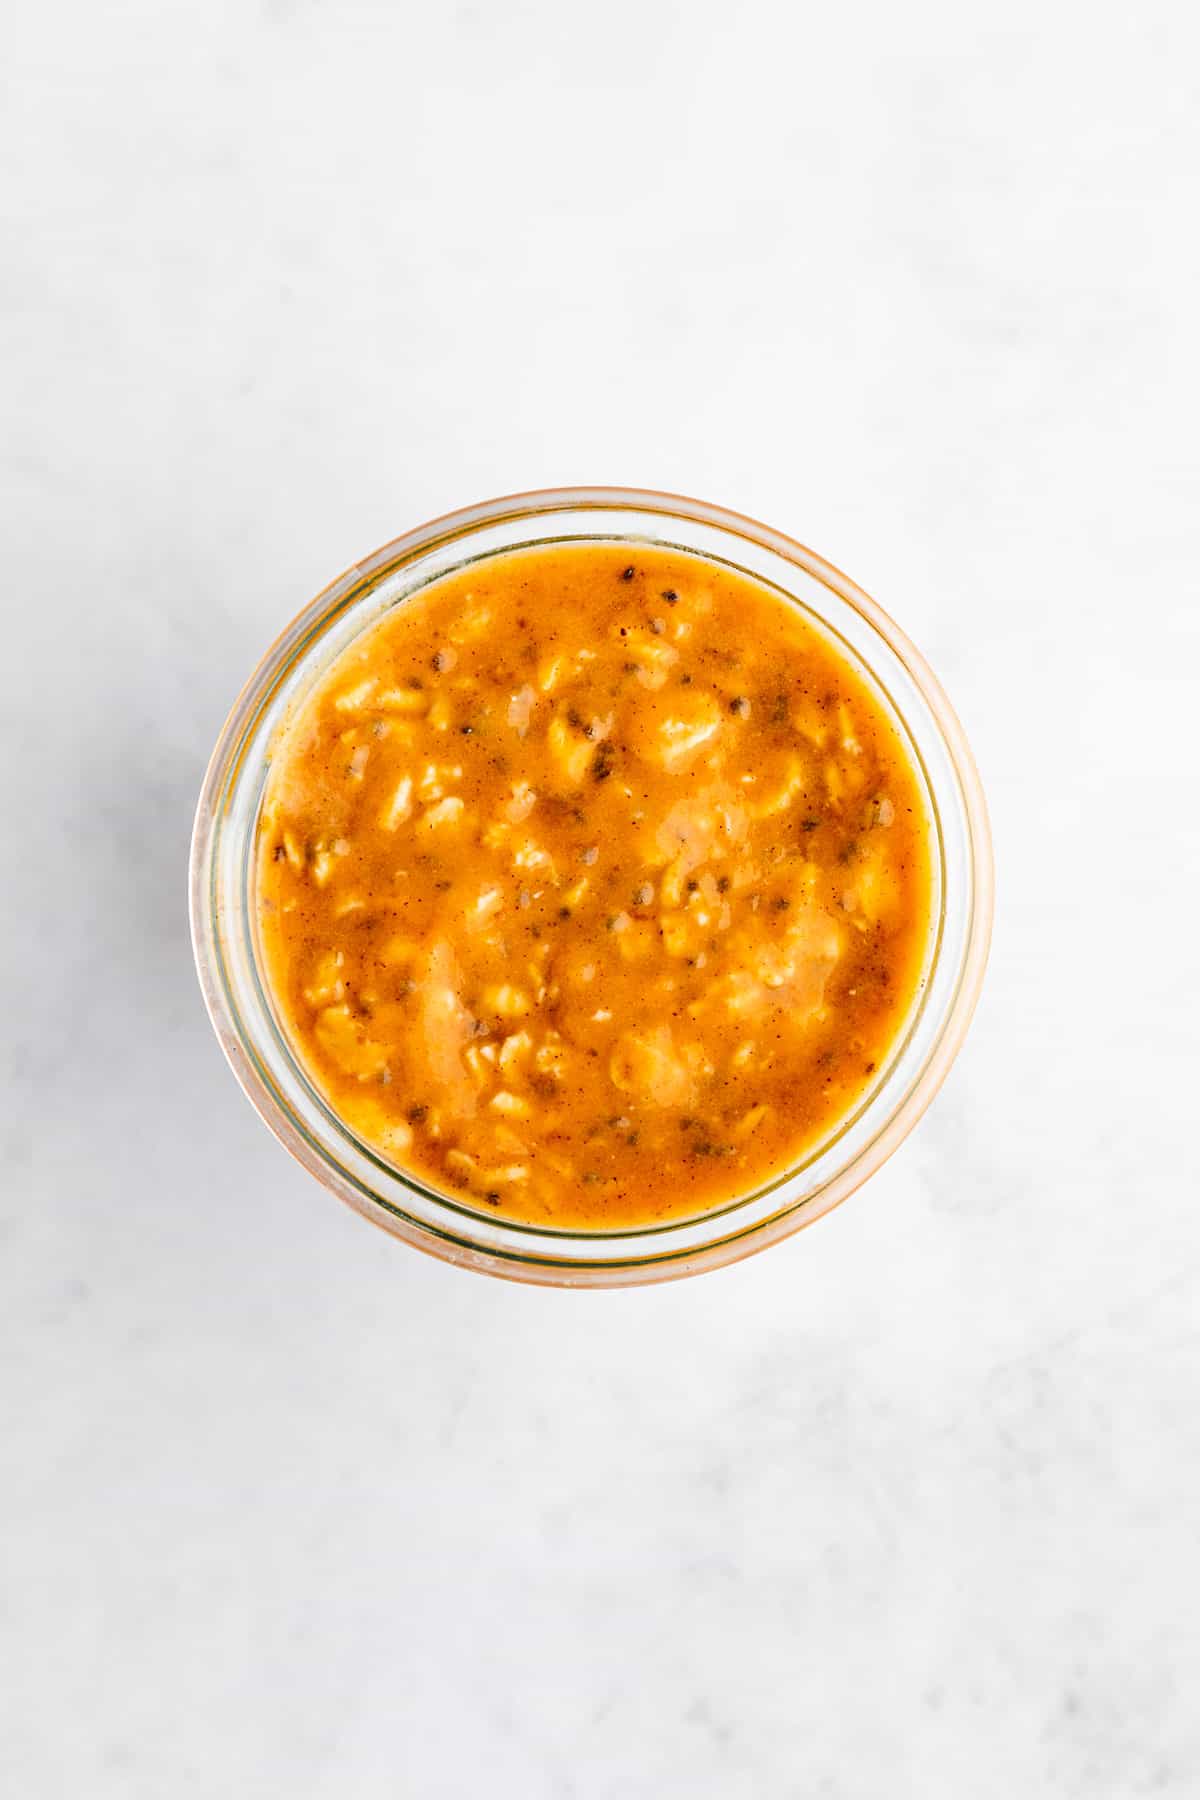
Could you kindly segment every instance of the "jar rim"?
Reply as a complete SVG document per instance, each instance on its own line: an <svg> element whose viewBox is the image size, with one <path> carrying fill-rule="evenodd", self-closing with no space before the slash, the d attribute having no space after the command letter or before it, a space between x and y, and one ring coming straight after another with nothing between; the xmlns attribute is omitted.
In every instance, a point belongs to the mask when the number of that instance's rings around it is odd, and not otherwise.
<svg viewBox="0 0 1200 1800"><path fill-rule="evenodd" d="M220 1045L248 1099L286 1149L319 1180L374 1223L444 1260L507 1278L552 1285L610 1287L672 1279L739 1260L823 1217L872 1175L907 1136L940 1088L969 1028L986 967L993 907L992 845L982 785L961 724L927 661L884 609L838 568L787 534L726 508L675 494L621 487L563 487L506 495L444 514L392 540L336 577L286 626L256 665L225 720L202 783L191 843L189 895L193 948L203 997ZM345 642L369 625L362 613L447 574L459 546L485 539L484 556L548 540L549 534L495 542L533 522L563 515L590 526L571 535L638 541L665 544L647 528L673 521L686 535L672 547L715 561L718 541L738 549L742 571L777 588L836 632L839 621L813 600L823 592L842 622L860 634L858 652L893 704L925 776L942 859L942 909L954 907L955 964L939 969L939 998L917 1058L896 1091L894 1064L853 1114L803 1159L756 1190L703 1214L612 1231L552 1230L476 1214L407 1172L393 1169L356 1140L320 1098L294 1061L289 1075L277 1061L292 1054L268 1025L249 988L262 985L238 932L248 924L246 874L268 748L292 687L327 664L339 629ZM850 1158L804 1186L802 1178L866 1120ZM896 702L866 644L904 681L909 706ZM942 781L940 793L913 734L916 714ZM784 585L759 571L756 562L790 578ZM946 822L953 824L951 867L946 860ZM944 940L940 924L932 968L937 970ZM920 1007L907 1022L907 1044L918 1024Z"/></svg>

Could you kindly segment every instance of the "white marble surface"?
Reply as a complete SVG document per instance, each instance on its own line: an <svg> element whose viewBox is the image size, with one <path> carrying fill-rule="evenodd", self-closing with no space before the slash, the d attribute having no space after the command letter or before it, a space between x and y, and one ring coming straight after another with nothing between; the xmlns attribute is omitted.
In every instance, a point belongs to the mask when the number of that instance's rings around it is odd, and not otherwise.
<svg viewBox="0 0 1200 1800"><path fill-rule="evenodd" d="M1074 1800L1199 1792L1200 1185L1194 1125L1198 1041L1196 283L1192 8L684 4L379 5L73 4L23 8L5 43L5 658L6 867L0 893L4 1052L0 1740L13 1800L504 1796L513 1800ZM918 1135L853 1203L791 1243L726 1273L660 1290L591 1297L518 1289L452 1272L374 1234L291 1165L245 1106L212 1041L189 965L183 873L194 791L227 703L277 627L354 556L431 514L497 491L581 479L664 486L725 501L802 535L877 593L935 660L974 738L995 813L1000 903L990 981L966 1054Z"/></svg>

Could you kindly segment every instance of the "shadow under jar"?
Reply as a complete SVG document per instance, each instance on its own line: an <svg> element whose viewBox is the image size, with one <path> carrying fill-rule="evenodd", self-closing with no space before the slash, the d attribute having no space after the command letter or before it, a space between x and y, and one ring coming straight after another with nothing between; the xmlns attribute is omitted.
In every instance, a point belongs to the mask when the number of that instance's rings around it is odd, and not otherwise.
<svg viewBox="0 0 1200 1800"><path fill-rule="evenodd" d="M200 982L223 1049L257 1110L304 1165L374 1222L445 1259L511 1278L584 1286L629 1284L698 1272L756 1250L830 1210L888 1156L931 1099L963 1037L983 974L991 912L990 852L982 793L959 726L927 666L877 606L828 564L776 532L699 502L629 490L559 490L485 503L413 531L346 573L302 614L261 662L228 721L205 779L192 846L192 920Z"/></svg>

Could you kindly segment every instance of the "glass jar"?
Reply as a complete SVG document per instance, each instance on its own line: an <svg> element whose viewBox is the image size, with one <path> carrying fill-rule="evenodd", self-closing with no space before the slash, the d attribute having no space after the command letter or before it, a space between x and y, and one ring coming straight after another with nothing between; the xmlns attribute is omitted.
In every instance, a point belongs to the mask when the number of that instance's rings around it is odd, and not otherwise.
<svg viewBox="0 0 1200 1800"><path fill-rule="evenodd" d="M193 834L190 875L192 936L201 986L221 1046L248 1098L287 1149L326 1186L389 1233L458 1265L521 1280L575 1287L608 1287L675 1278L723 1265L775 1242L825 1214L861 1184L896 1149L934 1096L961 1044L980 989L991 929L992 871L988 824L980 782L960 725L929 667L900 630L860 588L818 556L777 531L720 508L680 497L636 490L578 488L536 492L484 502L418 527L344 572L299 615L260 661L223 728L203 783ZM757 1189L703 1214L617 1230L555 1230L498 1217L388 1164L340 1120L313 1086L290 1048L263 979L254 902L255 835L274 742L286 715L352 638L445 573L513 548L586 540L669 546L730 566L767 584L804 611L871 683L905 739L925 795L932 838L933 904L922 982L892 1051L853 1111L796 1165Z"/></svg>

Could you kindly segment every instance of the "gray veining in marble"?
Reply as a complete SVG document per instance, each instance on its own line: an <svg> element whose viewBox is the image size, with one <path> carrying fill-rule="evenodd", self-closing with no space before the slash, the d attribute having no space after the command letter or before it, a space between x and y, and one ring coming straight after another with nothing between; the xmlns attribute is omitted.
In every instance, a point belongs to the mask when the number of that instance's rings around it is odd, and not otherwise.
<svg viewBox="0 0 1200 1800"><path fill-rule="evenodd" d="M635 4L121 4L63 0L12 20L4 53L3 747L7 781L0 976L7 1027L1 1107L0 1753L14 1800L248 1797L584 1800L1112 1800L1200 1793L1200 1495L1197 819L1198 516L1195 16L1184 6ZM974 740L995 815L1000 900L990 980L966 1053L917 1136L849 1206L783 1247L729 1272L657 1291L579 1297L473 1280L387 1242L311 1184L252 1117L215 1049L190 969L183 880L191 810L208 750L242 678L283 621L348 561L420 519L496 491L583 479L667 487L724 501L795 532L851 572L905 623L944 677Z"/></svg>

